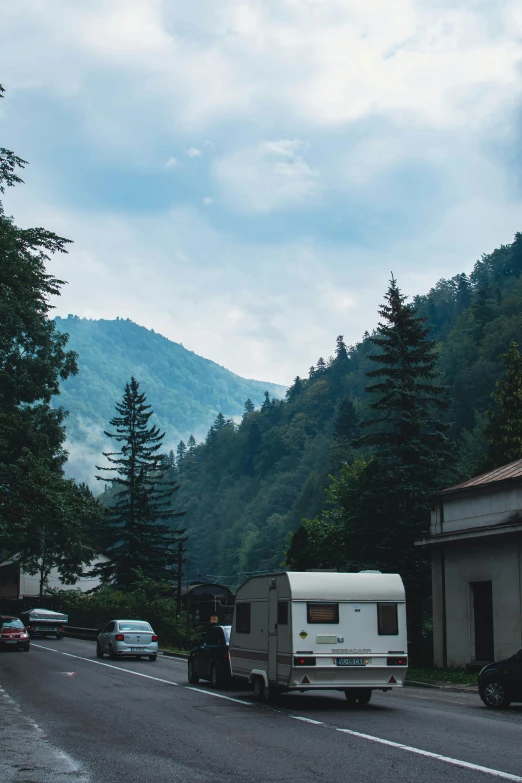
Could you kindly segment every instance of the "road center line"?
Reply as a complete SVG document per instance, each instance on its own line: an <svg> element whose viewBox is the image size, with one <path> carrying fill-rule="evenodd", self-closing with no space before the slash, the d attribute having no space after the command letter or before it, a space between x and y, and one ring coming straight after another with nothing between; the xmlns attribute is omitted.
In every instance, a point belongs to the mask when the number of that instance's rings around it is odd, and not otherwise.
<svg viewBox="0 0 522 783"><path fill-rule="evenodd" d="M486 767L403 744L375 736L340 727L303 716L295 715L270 707L266 707L270 711L276 712L291 719L337 731L341 733L435 760L455 766L475 771L506 780L522 783L522 777L491 768ZM180 684L176 682L130 670L96 660L40 645L34 643L34 646L40 649L57 653L93 664L107 667L122 672L193 691L248 706L255 706L252 702L242 700L194 687Z"/></svg>
<svg viewBox="0 0 522 783"><path fill-rule="evenodd" d="M252 702L245 701L224 695L194 687L183 685L177 682L138 672L89 658L69 653L44 646L32 643L33 646L46 651L50 651L87 662L93 664L111 668L117 671L122 672L170 685L176 687L181 687L187 690L191 690L214 697L249 706L253 706Z"/></svg>

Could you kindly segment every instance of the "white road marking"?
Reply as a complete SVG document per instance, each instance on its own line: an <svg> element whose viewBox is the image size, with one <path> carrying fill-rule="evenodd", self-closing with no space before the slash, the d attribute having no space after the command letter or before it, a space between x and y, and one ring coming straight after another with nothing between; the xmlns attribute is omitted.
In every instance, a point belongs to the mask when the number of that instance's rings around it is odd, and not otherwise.
<svg viewBox="0 0 522 783"><path fill-rule="evenodd" d="M313 720L304 716L294 715L272 708L268 709L295 720L337 731L341 733L376 743L466 769L483 773L492 776L517 783L522 783L522 777L491 768L486 767L403 744L375 736L336 726L320 721ZM152 680L204 694L248 706L255 706L252 702L245 701L214 692L180 684L175 682L133 671L92 659L68 653L41 645L33 645L41 649L54 652L81 660Z"/></svg>

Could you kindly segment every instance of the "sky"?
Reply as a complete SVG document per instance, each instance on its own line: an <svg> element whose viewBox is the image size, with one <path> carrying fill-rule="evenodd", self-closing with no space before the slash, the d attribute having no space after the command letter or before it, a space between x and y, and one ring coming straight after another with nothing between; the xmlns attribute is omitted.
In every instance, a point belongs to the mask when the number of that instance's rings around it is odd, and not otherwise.
<svg viewBox="0 0 522 783"><path fill-rule="evenodd" d="M56 314L98 318L127 317L244 376L285 384L334 351L337 334L350 344L372 329L392 271L408 296L427 292L440 278L471 270L475 261L522 230L521 132L522 128L522 3L513 0L183 0L0 0L0 81L7 91L0 105L0 143L31 163L22 174L26 184L6 192L5 207L20 226L41 225L75 241L68 255L53 258L49 271L69 282L56 304Z"/></svg>

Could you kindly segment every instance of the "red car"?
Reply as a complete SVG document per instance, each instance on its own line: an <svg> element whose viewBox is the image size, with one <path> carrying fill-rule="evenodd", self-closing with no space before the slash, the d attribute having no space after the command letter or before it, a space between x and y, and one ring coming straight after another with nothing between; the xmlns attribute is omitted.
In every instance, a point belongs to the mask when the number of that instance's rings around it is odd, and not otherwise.
<svg viewBox="0 0 522 783"><path fill-rule="evenodd" d="M20 619L12 616L0 615L0 649L20 649L24 651L29 651L30 647L30 637L24 625Z"/></svg>

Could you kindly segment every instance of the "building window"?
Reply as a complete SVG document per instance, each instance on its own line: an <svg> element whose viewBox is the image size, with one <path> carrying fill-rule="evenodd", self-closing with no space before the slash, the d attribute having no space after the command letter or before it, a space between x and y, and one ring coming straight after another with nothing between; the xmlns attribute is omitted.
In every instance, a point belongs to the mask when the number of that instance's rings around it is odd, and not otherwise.
<svg viewBox="0 0 522 783"><path fill-rule="evenodd" d="M278 601L278 625L288 625L288 601Z"/></svg>
<svg viewBox="0 0 522 783"><path fill-rule="evenodd" d="M236 633L250 633L251 619L251 603L238 603L236 606Z"/></svg>
<svg viewBox="0 0 522 783"><path fill-rule="evenodd" d="M378 623L378 635L398 635L398 618L397 603L377 603Z"/></svg>
<svg viewBox="0 0 522 783"><path fill-rule="evenodd" d="M309 624L339 624L339 603L307 603L307 620Z"/></svg>

